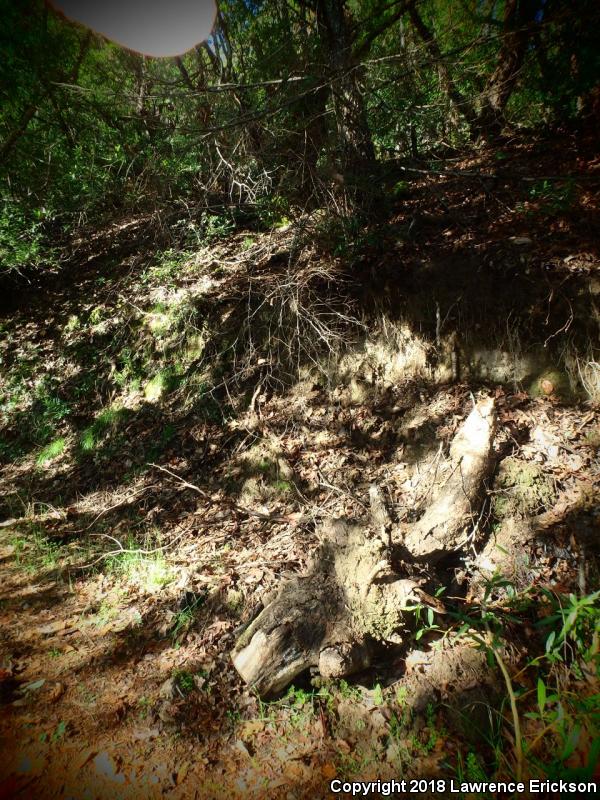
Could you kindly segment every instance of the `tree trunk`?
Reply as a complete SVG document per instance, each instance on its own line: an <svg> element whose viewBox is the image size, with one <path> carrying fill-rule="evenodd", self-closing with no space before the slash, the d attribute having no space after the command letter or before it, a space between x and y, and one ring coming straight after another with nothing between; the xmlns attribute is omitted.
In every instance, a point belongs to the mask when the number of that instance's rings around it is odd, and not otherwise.
<svg viewBox="0 0 600 800"><path fill-rule="evenodd" d="M453 79L444 56L441 51L433 33L427 26L417 9L415 5L410 5L409 12L411 22L424 44L437 67L441 87L455 108L464 118L471 128L476 124L477 116L474 108L471 103L462 93Z"/></svg>
<svg viewBox="0 0 600 800"><path fill-rule="evenodd" d="M280 692L299 674L310 667L317 667L324 678L339 678L367 667L371 659L371 641L398 641L397 635L402 626L403 612L407 607L418 604L417 582L409 578L402 578L392 571L386 546L380 539L370 536L363 526L350 524L342 520L330 520L321 529L323 541L307 574L286 583L239 639L232 656L234 665L242 677L263 696L271 696Z"/></svg>
<svg viewBox="0 0 600 800"><path fill-rule="evenodd" d="M13 149L19 140L25 133L31 121L37 113L41 104L47 95L43 94L35 102L31 103L23 113L17 126L7 138L0 148L0 164L4 163L8 158Z"/></svg>
<svg viewBox="0 0 600 800"><path fill-rule="evenodd" d="M474 130L477 136L488 137L497 136L501 131L505 122L504 114L506 106L516 84L526 53L528 44L532 36L537 5L531 0L506 0L502 41L496 67L487 82L482 98Z"/></svg>
<svg viewBox="0 0 600 800"><path fill-rule="evenodd" d="M450 457L443 471L438 473L441 486L428 509L419 521L403 530L399 529L395 532L394 543L407 549L415 560L434 563L448 554L461 548L465 544L469 526L479 507L479 498L483 488L483 480L492 472L493 462L491 449L495 427L494 404L492 398L478 403L457 433L450 448Z"/></svg>
<svg viewBox="0 0 600 800"><path fill-rule="evenodd" d="M409 11L411 22L437 67L442 88L454 106L461 114L469 125L472 139L487 138L499 135L504 125L504 114L507 103L515 87L526 53L528 44L533 34L533 25L537 8L535 0L506 0L501 45L495 68L487 80L477 107L461 92L453 78L445 57L442 53L433 33L428 27L414 4L410 4Z"/></svg>
<svg viewBox="0 0 600 800"><path fill-rule="evenodd" d="M20 139L25 133L30 123L36 115L42 104L49 95L50 91L48 87L44 91L39 93L37 98L30 104L22 114L18 125L0 147L0 164L5 162ZM76 83L81 65L90 45L92 38L91 30L80 42L80 46L79 53L70 73L65 76L58 76L58 79L70 83Z"/></svg>
<svg viewBox="0 0 600 800"><path fill-rule="evenodd" d="M375 155L363 97L360 90L361 68L353 62L352 43L345 8L345 0L319 0L317 5L319 22L322 30L325 47L328 51L332 74L331 90L335 114L338 137L341 144L340 165L344 178L352 179L358 176L369 174L375 166Z"/></svg>

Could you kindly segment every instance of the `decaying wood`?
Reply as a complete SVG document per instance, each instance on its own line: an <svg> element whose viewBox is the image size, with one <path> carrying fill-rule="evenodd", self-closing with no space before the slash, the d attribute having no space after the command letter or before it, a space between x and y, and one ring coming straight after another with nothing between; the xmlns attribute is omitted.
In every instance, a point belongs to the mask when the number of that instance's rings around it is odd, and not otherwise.
<svg viewBox="0 0 600 800"><path fill-rule="evenodd" d="M397 576L389 565L386 545L378 538L366 536L365 527L350 524L342 520L330 520L321 529L322 541L308 573L284 584L275 598L250 625L237 642L232 658L236 668L243 678L263 696L273 695L285 688L298 674L308 668L317 666L324 677L337 678L368 667L371 657L371 641L397 641L403 627L403 611L419 603L416 580Z"/></svg>
<svg viewBox="0 0 600 800"><path fill-rule="evenodd" d="M480 511L478 505L485 479L490 475L493 468L492 448L495 425L494 402L490 397L477 403L455 436L450 449L450 460L440 486L431 504L422 517L414 524L393 532L393 541L401 545L417 560L432 563L464 545L470 524Z"/></svg>
<svg viewBox="0 0 600 800"><path fill-rule="evenodd" d="M394 547L401 551L404 561L408 552L416 562L435 563L443 554L459 549L476 515L482 484L492 468L491 456L494 428L494 401L490 399L478 403L455 436L441 486L423 517L411 526L394 529L378 486L370 489L371 525L338 520L325 521L320 531L321 542L306 573L284 583L275 597L250 624L237 641L232 657L234 665L244 680L265 697L277 694L306 669L316 667L324 678L340 678L369 666L375 644L400 643L408 622L406 612L427 601L428 596L421 588L422 579L397 572L392 568Z"/></svg>

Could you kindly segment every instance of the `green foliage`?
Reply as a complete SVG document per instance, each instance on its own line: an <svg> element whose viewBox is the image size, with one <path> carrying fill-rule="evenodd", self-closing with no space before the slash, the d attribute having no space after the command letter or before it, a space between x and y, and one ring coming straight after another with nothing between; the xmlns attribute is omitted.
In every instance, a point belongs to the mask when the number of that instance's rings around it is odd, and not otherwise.
<svg viewBox="0 0 600 800"><path fill-rule="evenodd" d="M185 670L176 670L173 676L176 686L183 695L187 695L193 691L195 687L194 678L193 674Z"/></svg>
<svg viewBox="0 0 600 800"><path fill-rule="evenodd" d="M420 605L408 609L414 616L416 630L414 635L415 641L419 641L425 634L439 630L439 626L435 622L435 615L433 609Z"/></svg>
<svg viewBox="0 0 600 800"><path fill-rule="evenodd" d="M65 422L71 413L71 407L67 400L59 395L59 382L51 373L36 378L39 368L38 355L36 351L14 366L3 379L3 390L0 396L0 422L6 431L10 431L10 436L3 436L0 442L0 457L9 460L15 460L33 448L43 448L37 457L38 464L42 464L58 455L66 446L66 438L62 434L65 430Z"/></svg>
<svg viewBox="0 0 600 800"><path fill-rule="evenodd" d="M400 180L393 185L392 192L393 196L398 199L405 198L410 192L410 185L408 181L404 180Z"/></svg>
<svg viewBox="0 0 600 800"><path fill-rule="evenodd" d="M119 350L117 361L117 367L113 373L113 378L115 385L123 389L127 387L134 390L138 390L141 386L141 382L145 374L145 368L139 353L130 346L126 346ZM81 387L83 392L85 387Z"/></svg>
<svg viewBox="0 0 600 800"><path fill-rule="evenodd" d="M61 437L48 444L42 449L37 458L37 465L42 466L48 462L56 458L63 453L66 447L66 442L65 438Z"/></svg>
<svg viewBox="0 0 600 800"><path fill-rule="evenodd" d="M384 705L384 700L382 686L378 683L376 683L373 690L373 701L376 706L380 706Z"/></svg>
<svg viewBox="0 0 600 800"><path fill-rule="evenodd" d="M281 195L277 194L260 196L256 203L256 210L260 224L266 228L276 228L283 227L289 223L290 205L288 199Z"/></svg>
<svg viewBox="0 0 600 800"><path fill-rule="evenodd" d="M359 701L362 697L362 693L360 687L351 685L344 679L341 679L338 685L338 690L341 697L346 699Z"/></svg>
<svg viewBox="0 0 600 800"><path fill-rule="evenodd" d="M0 270L19 271L28 267L36 267L51 257L51 253L46 244L43 229L43 211L28 212L25 206L15 204L5 200L0 206Z"/></svg>
<svg viewBox="0 0 600 800"><path fill-rule="evenodd" d="M567 596L558 595L546 589L542 589L542 594L549 603L550 613L539 621L540 628L548 631L545 644L546 656L550 662L563 661L573 661L576 669L578 660L594 665L596 672L600 677L600 591L579 597L572 593Z"/></svg>
<svg viewBox="0 0 600 800"><path fill-rule="evenodd" d="M482 99L507 49L503 36L505 4L481 3L476 10L467 4L451 7L441 0L425 0L418 9L440 55L429 52L411 18L385 3L346 4L345 18L334 24L348 24L349 51L337 55L325 27L301 3L294 12L275 5L225 2L215 36L224 59L213 58L203 49L183 57L181 70L173 59L146 59L86 35L85 30L67 23L40 2L0 0L3 23L3 56L0 74L0 150L7 148L0 166L0 271L59 263L54 244L85 221L164 208L177 213L167 226L177 241L189 250L229 235L240 215L232 205L267 229L288 225L293 209L328 197L314 180L317 169L336 167L358 134L370 138L380 158L464 143L469 131L467 108ZM507 56L518 68L503 109L509 122L528 125L589 115L600 70L600 58L593 34L599 17L594 0L584 0L576 13L562 0L541 8L523 53ZM363 90L353 98L358 112L342 120L329 82L340 57L350 64L367 63L357 76ZM235 92L194 92L197 74L209 87L227 82L245 83L242 100ZM174 283L184 263L166 262L150 267ZM565 195L543 199L548 212L555 214L571 202ZM402 180L391 191L401 201L408 191ZM369 194L375 186L369 176L360 192ZM465 102L450 98L449 85ZM356 237L343 232L344 247ZM206 136L213 128L224 135Z"/></svg>
<svg viewBox="0 0 600 800"><path fill-rule="evenodd" d="M469 751L464 762L460 750L457 757L457 762L456 771L459 782L476 781L484 782L490 780L476 753Z"/></svg>
<svg viewBox="0 0 600 800"><path fill-rule="evenodd" d="M204 670L200 670L194 673L183 669L178 669L173 672L173 679L176 690L184 697L188 695L196 689L203 688L203 691L210 693L210 686L205 685L205 681L207 674Z"/></svg>
<svg viewBox="0 0 600 800"><path fill-rule="evenodd" d="M151 403L159 400L171 392L177 387L179 380L177 375L173 367L167 367L154 375L144 386L144 396L146 400Z"/></svg>
<svg viewBox="0 0 600 800"><path fill-rule="evenodd" d="M204 604L206 597L202 596L192 600L189 604L187 604L176 613L172 626L170 634L174 643L176 644L180 643L195 620L198 611Z"/></svg>
<svg viewBox="0 0 600 800"><path fill-rule="evenodd" d="M43 527L36 525L31 525L11 538L11 544L14 548L16 563L30 573L40 572L44 570L53 570L57 568L63 555L61 547L45 534Z"/></svg>
<svg viewBox="0 0 600 800"><path fill-rule="evenodd" d="M483 604L477 614L456 615L463 623L457 633L471 637L490 657L490 666L496 661L505 681L509 697L515 734L520 737L515 745L518 761L529 761L531 773L540 772L550 777L564 777L568 775L591 776L600 747L588 754L588 766L578 773L571 771L567 763L582 741L597 741L600 735L597 694L591 689L575 693L570 689L575 680L583 687L584 676L600 676L600 592L579 596L573 594L561 595L544 588L538 590L533 587L520 593L502 575L496 575L486 586ZM528 672L534 676L534 691L523 693L515 686L501 654L510 639L509 629L525 615L535 613L539 616L535 625L542 635L543 647L541 651L532 645L527 664L518 671L518 677ZM497 610L489 608L488 604L500 588L509 590L510 605ZM527 737L522 735L521 717L534 722ZM466 771L460 757L456 771ZM507 743L498 742L500 749Z"/></svg>
<svg viewBox="0 0 600 800"><path fill-rule="evenodd" d="M83 453L90 453L97 449L102 442L106 440L109 435L117 430L119 425L127 417L127 410L118 405L114 405L105 409L98 414L93 424L87 428L81 433L79 443L80 448Z"/></svg>
<svg viewBox="0 0 600 800"><path fill-rule="evenodd" d="M557 181L545 180L534 183L530 190L530 197L538 203L541 212L548 216L559 216L572 207L575 197L575 183L573 179L563 181Z"/></svg>
<svg viewBox="0 0 600 800"><path fill-rule="evenodd" d="M207 242L211 242L227 236L234 230L234 224L232 220L225 215L203 214L201 221L203 235L203 239Z"/></svg>
<svg viewBox="0 0 600 800"><path fill-rule="evenodd" d="M175 285L177 278L188 270L189 265L193 262L193 252L185 249L175 248L170 248L159 253L154 264L147 269L142 276L143 283L160 283L166 286Z"/></svg>

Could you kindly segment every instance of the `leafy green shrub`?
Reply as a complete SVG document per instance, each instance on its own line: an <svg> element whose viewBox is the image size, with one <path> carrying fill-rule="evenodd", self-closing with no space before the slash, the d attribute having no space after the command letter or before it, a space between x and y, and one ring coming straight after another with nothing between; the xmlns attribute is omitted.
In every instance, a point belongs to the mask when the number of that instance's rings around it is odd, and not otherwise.
<svg viewBox="0 0 600 800"><path fill-rule="evenodd" d="M28 266L38 266L48 254L45 245L43 229L44 214L43 210L36 210L30 216L21 205L5 203L0 209L0 271L18 271Z"/></svg>
<svg viewBox="0 0 600 800"><path fill-rule="evenodd" d="M578 597L572 593L567 596L556 595L545 588L541 591L550 604L551 613L539 621L539 628L549 630L545 646L547 658L552 662L563 661L567 658L575 660L580 659L587 663L594 663L596 674L600 677L600 591Z"/></svg>
<svg viewBox="0 0 600 800"><path fill-rule="evenodd" d="M186 695L193 691L195 685L193 676L190 672L183 670L177 670L174 675L175 684L182 694Z"/></svg>
<svg viewBox="0 0 600 800"><path fill-rule="evenodd" d="M265 195L259 198L256 203L256 208L258 217L260 224L266 228L281 227L289 223L290 205L288 199L280 195L276 194L274 195Z"/></svg>
<svg viewBox="0 0 600 800"><path fill-rule="evenodd" d="M206 213L202 215L202 221L203 237L206 242L211 242L229 235L234 229L234 223L229 216Z"/></svg>

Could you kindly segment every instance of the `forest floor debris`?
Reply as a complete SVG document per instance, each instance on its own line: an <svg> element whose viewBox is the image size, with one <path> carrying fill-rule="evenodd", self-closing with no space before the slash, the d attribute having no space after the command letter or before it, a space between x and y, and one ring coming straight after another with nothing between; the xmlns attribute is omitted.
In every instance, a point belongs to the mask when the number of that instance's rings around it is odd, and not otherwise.
<svg viewBox="0 0 600 800"><path fill-rule="evenodd" d="M215 319L228 331L240 331L235 309L247 309L248 268L264 288L281 287L295 233L288 229L267 234L237 234L194 254L171 251L157 259L128 256L106 270L102 260L81 270L71 286L56 286L51 297L33 303L2 321L2 526L0 530L0 741L0 796L77 796L83 785L100 797L321 797L334 776L362 779L430 775L507 775L515 772L514 725L507 697L516 696L530 774L593 769L597 758L598 568L600 415L597 406L554 390L530 392L527 387L457 381L440 386L416 376L392 383L361 373L352 384L309 371L285 388L265 350L238 366L234 381L205 357ZM391 647L354 679L293 686L277 701L266 703L241 683L229 654L243 627L258 615L281 580L303 571L318 544L315 523L328 518L366 519L371 485L379 486L395 524L415 522L427 508L449 446L477 396L493 396L499 418L493 453L499 463L464 558L445 564L447 580L438 598L444 613L424 604L414 614L407 647ZM417 234L397 240L408 262L427 252L445 256L468 242L479 260L509 271L523 263L511 235L546 243L525 265L539 277L550 262L559 270L564 292L573 273L598 274L597 250L591 223L596 210L569 225L526 214L489 244L481 225L486 203L507 199L501 187L468 195L457 176L422 177L397 214L419 216ZM327 306L321 333L335 335L341 312L361 337L358 310L351 286L344 307ZM459 227L452 215L422 211L435 193L463 209ZM331 258L318 279L337 274L340 259ZM368 242L360 263L373 270L371 259ZM512 167L530 156L515 148ZM304 268L317 259L317 250L306 252ZM389 279L390 254L378 266ZM596 202L587 184L581 202ZM480 167L485 155L461 167ZM511 677L506 686L499 658Z"/></svg>

